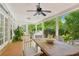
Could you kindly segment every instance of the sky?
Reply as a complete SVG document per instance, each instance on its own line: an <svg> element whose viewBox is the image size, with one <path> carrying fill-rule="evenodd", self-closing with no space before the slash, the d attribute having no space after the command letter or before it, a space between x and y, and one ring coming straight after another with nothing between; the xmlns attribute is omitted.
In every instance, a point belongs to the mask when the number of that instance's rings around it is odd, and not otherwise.
<svg viewBox="0 0 79 59"><path fill-rule="evenodd" d="M65 23L65 17L67 14L66 12L62 17L62 23Z"/></svg>

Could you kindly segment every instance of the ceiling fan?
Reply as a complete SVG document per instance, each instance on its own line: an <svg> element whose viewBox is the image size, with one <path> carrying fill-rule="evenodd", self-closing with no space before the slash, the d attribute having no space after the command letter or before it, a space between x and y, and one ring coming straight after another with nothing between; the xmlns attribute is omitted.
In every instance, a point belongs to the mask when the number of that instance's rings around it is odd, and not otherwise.
<svg viewBox="0 0 79 59"><path fill-rule="evenodd" d="M41 6L40 8L40 3L38 3L37 7L36 5L37 9L35 10L27 10L27 12L37 12L32 16L41 15L41 13L44 17L45 16L47 15L43 12L51 13L51 11L47 10L42 10Z"/></svg>

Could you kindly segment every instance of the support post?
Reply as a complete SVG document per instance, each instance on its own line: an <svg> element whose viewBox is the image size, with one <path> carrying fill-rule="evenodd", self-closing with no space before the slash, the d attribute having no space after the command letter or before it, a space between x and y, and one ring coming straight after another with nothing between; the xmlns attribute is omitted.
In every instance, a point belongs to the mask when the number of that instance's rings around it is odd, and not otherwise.
<svg viewBox="0 0 79 59"><path fill-rule="evenodd" d="M44 22L42 22L42 31L44 31Z"/></svg>
<svg viewBox="0 0 79 59"><path fill-rule="evenodd" d="M59 38L59 27L58 24L59 26L58 22L58 20L59 22L58 17L56 17L56 40L60 39Z"/></svg>
<svg viewBox="0 0 79 59"><path fill-rule="evenodd" d="M26 24L26 32L28 35L28 24Z"/></svg>
<svg viewBox="0 0 79 59"><path fill-rule="evenodd" d="M35 32L37 32L37 23L35 26Z"/></svg>
<svg viewBox="0 0 79 59"><path fill-rule="evenodd" d="M43 37L44 39L44 22L42 22L42 27Z"/></svg>

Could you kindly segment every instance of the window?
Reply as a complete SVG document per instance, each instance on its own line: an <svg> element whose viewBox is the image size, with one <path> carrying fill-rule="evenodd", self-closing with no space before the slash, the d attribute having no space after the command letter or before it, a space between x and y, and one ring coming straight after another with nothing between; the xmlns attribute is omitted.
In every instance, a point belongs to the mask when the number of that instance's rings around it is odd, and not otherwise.
<svg viewBox="0 0 79 59"><path fill-rule="evenodd" d="M9 38L8 33L9 35L9 31L8 28L9 30L8 25L9 27L8 23L9 25L8 20L9 19L5 18L5 42L8 41L8 36Z"/></svg>
<svg viewBox="0 0 79 59"><path fill-rule="evenodd" d="M0 16L0 45L4 44L3 43L3 25L4 27L3 23L4 17L1 13Z"/></svg>

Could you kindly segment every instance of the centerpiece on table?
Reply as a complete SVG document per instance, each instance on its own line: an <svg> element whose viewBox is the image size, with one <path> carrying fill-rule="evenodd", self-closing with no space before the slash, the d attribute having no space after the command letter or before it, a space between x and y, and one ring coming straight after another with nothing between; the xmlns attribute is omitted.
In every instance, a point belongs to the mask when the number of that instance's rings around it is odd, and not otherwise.
<svg viewBox="0 0 79 59"><path fill-rule="evenodd" d="M54 44L54 39L52 35L48 34L48 39L45 41L50 44Z"/></svg>

